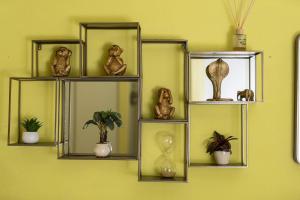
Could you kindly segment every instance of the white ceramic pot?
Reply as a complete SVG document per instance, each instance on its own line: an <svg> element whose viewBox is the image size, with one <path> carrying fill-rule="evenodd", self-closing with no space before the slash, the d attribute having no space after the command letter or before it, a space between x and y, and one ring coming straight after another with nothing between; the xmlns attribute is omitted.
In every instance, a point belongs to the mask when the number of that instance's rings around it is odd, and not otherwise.
<svg viewBox="0 0 300 200"><path fill-rule="evenodd" d="M104 144L100 143L96 144L96 146L94 150L96 156L99 157L106 157L110 154L112 150L112 146L110 142L106 142L108 143L102 143Z"/></svg>
<svg viewBox="0 0 300 200"><path fill-rule="evenodd" d="M38 143L39 139L39 135L38 132L23 132L23 134L22 139L24 143L31 144Z"/></svg>
<svg viewBox="0 0 300 200"><path fill-rule="evenodd" d="M230 156L230 152L222 151L215 151L214 153L214 157L217 164L220 165L225 165L229 164Z"/></svg>

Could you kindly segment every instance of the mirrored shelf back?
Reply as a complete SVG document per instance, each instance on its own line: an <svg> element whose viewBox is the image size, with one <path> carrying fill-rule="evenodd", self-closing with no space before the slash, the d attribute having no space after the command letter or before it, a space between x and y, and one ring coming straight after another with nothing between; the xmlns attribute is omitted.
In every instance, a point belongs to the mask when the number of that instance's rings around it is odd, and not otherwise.
<svg viewBox="0 0 300 200"><path fill-rule="evenodd" d="M80 23L80 39L82 48L80 54L83 59L81 63L83 71L83 76L93 77L106 76L106 73L104 69L104 66L109 58L109 50L112 45L118 45L122 50L121 57L126 65L126 73L122 76L132 76L139 77L141 69L140 67L141 57L141 30L140 26L138 22L117 22L115 23Z"/></svg>
<svg viewBox="0 0 300 200"><path fill-rule="evenodd" d="M59 113L58 109L59 105L59 87L60 81L56 78L41 78L19 77L11 77L9 80L9 101L8 124L8 146L55 146L57 141L57 137L59 130ZM39 140L37 143L32 144L24 143L22 139L23 135L26 130L21 125L24 120L29 118L33 118L35 117L42 123L42 127L38 130ZM32 94L36 94L33 97Z"/></svg>
<svg viewBox="0 0 300 200"><path fill-rule="evenodd" d="M70 67L71 65L70 73L68 77L79 77L83 75L81 66L82 58L80 55L81 47L85 47L84 42L77 39L49 39L47 40L32 40L32 56L31 77L44 77L49 78L53 77L51 68L54 62L56 52L59 48L64 47L71 51L70 60ZM82 43L84 45L79 45Z"/></svg>
<svg viewBox="0 0 300 200"><path fill-rule="evenodd" d="M264 71L263 60L263 51L224 51L222 52L189 52L189 59L190 64L189 73L189 92L190 90L189 101L190 104L241 104L250 103L263 102L264 98L264 84L263 75ZM221 91L222 98L230 98L234 101L207 101L213 97L213 88L212 83L207 76L206 71L207 66L213 62L220 58L229 65L229 74L222 80ZM238 98L237 92L246 90L247 89L253 91L254 95L253 101L243 99L243 101Z"/></svg>
<svg viewBox="0 0 300 200"><path fill-rule="evenodd" d="M138 123L139 117L138 96L139 78L125 78L115 82L115 79L109 79L102 77L94 78L71 78L62 80L62 124L61 133L59 138L58 157L62 159L75 159L98 160L116 160L137 159L138 155ZM94 111L110 111L121 113L122 124L121 128L115 127L113 131L108 129L108 140L112 145L112 153L107 157L100 158L95 156L94 149L99 138L99 131L96 126L90 126L83 130L83 126L85 122L93 118Z"/></svg>

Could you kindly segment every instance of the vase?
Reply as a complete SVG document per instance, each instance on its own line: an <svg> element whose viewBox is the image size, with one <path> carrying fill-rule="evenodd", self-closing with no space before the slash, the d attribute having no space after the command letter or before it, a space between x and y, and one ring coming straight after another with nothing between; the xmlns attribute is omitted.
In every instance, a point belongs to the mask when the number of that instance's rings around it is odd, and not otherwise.
<svg viewBox="0 0 300 200"><path fill-rule="evenodd" d="M220 165L225 165L229 164L229 160L230 160L231 153L226 151L215 151L214 153L214 157L217 164Z"/></svg>
<svg viewBox="0 0 300 200"><path fill-rule="evenodd" d="M110 154L112 150L112 146L110 142L105 142L107 143L100 143L96 144L94 151L96 156L99 157L106 157L110 155L108 154Z"/></svg>
<svg viewBox="0 0 300 200"><path fill-rule="evenodd" d="M38 143L39 139L39 135L38 132L23 132L23 134L22 138L23 142L27 144L31 144Z"/></svg>

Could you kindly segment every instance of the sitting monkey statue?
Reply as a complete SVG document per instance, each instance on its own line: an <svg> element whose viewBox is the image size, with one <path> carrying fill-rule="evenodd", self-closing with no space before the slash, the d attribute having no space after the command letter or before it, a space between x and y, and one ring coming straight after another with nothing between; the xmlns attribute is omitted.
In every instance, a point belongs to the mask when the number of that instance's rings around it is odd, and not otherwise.
<svg viewBox="0 0 300 200"><path fill-rule="evenodd" d="M127 66L124 62L122 58L120 56L122 53L123 51L124 50L117 45L112 45L108 52L109 52L109 57L105 65L104 66L105 72L106 70L107 75L123 75L126 71Z"/></svg>
<svg viewBox="0 0 300 200"><path fill-rule="evenodd" d="M70 56L72 55L72 51L68 49L65 47L61 47L56 50L54 59L53 64L51 67L53 76L68 76L70 72L71 68L70 63Z"/></svg>
<svg viewBox="0 0 300 200"><path fill-rule="evenodd" d="M154 109L156 119L170 119L174 117L175 109L175 108L170 105L174 102L173 101L172 95L170 90L166 88L160 88L158 94L159 98L158 102L155 106L155 111Z"/></svg>
<svg viewBox="0 0 300 200"><path fill-rule="evenodd" d="M247 101L254 101L254 93L253 91L249 89L246 89L242 91L237 91L237 100L243 101L241 100L245 99Z"/></svg>

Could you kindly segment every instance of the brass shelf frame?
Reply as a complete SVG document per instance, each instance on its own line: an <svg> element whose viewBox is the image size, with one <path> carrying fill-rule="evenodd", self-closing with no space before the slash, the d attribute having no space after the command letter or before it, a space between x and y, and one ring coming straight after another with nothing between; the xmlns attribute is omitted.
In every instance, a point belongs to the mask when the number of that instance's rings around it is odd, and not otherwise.
<svg viewBox="0 0 300 200"><path fill-rule="evenodd" d="M51 40L49 39L47 40L32 40L32 51L31 56L32 54L31 61L31 77L40 78L50 78L53 76L40 76L39 69L39 53L42 49L42 46L45 45L57 45L62 44L60 45L66 44L64 45L72 44L77 45L81 48L84 48L85 45L80 45L83 44L84 44L84 42L77 39L55 39ZM79 76L78 77L82 76L83 73L82 72L81 65L79 65ZM80 60L82 59L80 55L79 57L79 64L83 61ZM46 66L49 67L51 66Z"/></svg>
<svg viewBox="0 0 300 200"><path fill-rule="evenodd" d="M43 147L56 146L57 142L57 138L59 130L59 113L60 113L58 108L59 106L59 90L60 84L59 79L54 77L50 78L44 77L38 77L34 78L30 77L10 77L9 80L9 90L8 121L8 135L7 142L8 146L29 146L34 147L32 146ZM53 142L41 142L34 144L26 144L21 142L21 110L22 102L21 104L22 98L21 100L22 90L22 82L55 82L55 101L54 122L54 138ZM13 133L11 132L11 128L12 122L11 124L12 106L12 89L13 81L17 81L18 87L18 92L17 96L18 100L18 105L17 112L18 118L17 122L18 136L17 135L18 140L17 142L13 142L11 141L11 137Z"/></svg>
<svg viewBox="0 0 300 200"><path fill-rule="evenodd" d="M188 41L183 39L142 39L142 44L153 45L161 44L182 45L184 56L183 70L184 72L184 107L185 111L184 115L184 119L177 119L165 120L141 118L139 121L139 154L138 159L139 157L138 168L138 181L145 182L188 182L188 171L189 149L189 131L190 127L189 120L188 92L188 64L189 66L188 59ZM153 176L143 175L142 170L142 156L141 158L142 150L142 123L154 123L177 124L182 124L185 126L184 137L184 159L183 163L184 167L184 176L182 177L167 178L163 178L159 176ZM141 73L140 101L142 102L142 90L143 86L142 82L143 78L143 74ZM141 114L142 116L142 109Z"/></svg>

